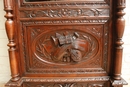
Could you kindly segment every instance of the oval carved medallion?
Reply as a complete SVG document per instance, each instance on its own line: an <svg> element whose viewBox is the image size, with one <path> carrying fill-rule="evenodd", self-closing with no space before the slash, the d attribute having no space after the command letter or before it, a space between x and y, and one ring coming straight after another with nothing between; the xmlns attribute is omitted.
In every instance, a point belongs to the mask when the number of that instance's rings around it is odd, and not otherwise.
<svg viewBox="0 0 130 87"><path fill-rule="evenodd" d="M97 54L98 50L98 41L95 37L90 34L86 32L78 31L68 30L61 30L63 31L49 32L44 32L39 35L34 39L33 43L32 48L34 48L33 53L35 53L35 55L40 61L53 64L76 64L82 62L80 61L85 61L85 60L93 57Z"/></svg>

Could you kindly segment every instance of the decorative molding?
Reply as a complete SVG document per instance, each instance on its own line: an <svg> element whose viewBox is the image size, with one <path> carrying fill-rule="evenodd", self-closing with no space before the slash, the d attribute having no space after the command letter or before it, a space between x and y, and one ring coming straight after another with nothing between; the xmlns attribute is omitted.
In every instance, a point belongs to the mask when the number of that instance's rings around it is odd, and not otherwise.
<svg viewBox="0 0 130 87"><path fill-rule="evenodd" d="M59 8L61 9L55 9L41 10L30 10L32 11L28 10L20 11L20 17L23 18L34 18L41 17L39 18L43 17L56 18L60 18L69 17L67 18L74 17L109 17L109 9L107 8L108 9L102 8L97 9L93 8L89 9L83 8L72 8L74 9L70 8L61 8L63 9Z"/></svg>
<svg viewBox="0 0 130 87"><path fill-rule="evenodd" d="M70 68L65 70L63 69L59 69L55 70L51 69L42 70L44 69L40 70L36 70L32 69L33 70L28 70L27 73L35 74L33 73L42 74L60 74L58 73L63 74L78 74L76 73L85 74L92 74L93 73L98 74L102 73L100 74L106 73L106 71L98 69L93 70L89 70L85 69L87 70L83 69L85 70L81 69L75 70L71 69L70 71Z"/></svg>
<svg viewBox="0 0 130 87"><path fill-rule="evenodd" d="M94 81L109 81L109 77L81 77L67 78L62 78L57 77L53 78L23 78L23 82L81 82Z"/></svg>
<svg viewBox="0 0 130 87"><path fill-rule="evenodd" d="M80 24L93 23L103 23L103 24L107 22L108 20L108 18L104 19L78 19L64 20L50 20L36 21L31 22L33 21L24 21L23 24L26 25L41 25L46 24L46 25L59 24L57 25L66 24Z"/></svg>
<svg viewBox="0 0 130 87"><path fill-rule="evenodd" d="M110 2L110 0L105 0L103 1L97 1L99 2L95 1L91 2L87 1L75 2L77 1L73 2L54 2L56 3L52 2L48 2L38 3L37 1L37 4L35 3L36 4L32 3L27 2L29 3L24 2L20 2L22 3L21 6L21 7L28 8L43 8L47 7L51 8L58 7L81 7L81 6L83 7L87 7L91 6L96 7L94 6L99 6L103 7L104 6L108 7Z"/></svg>
<svg viewBox="0 0 130 87"><path fill-rule="evenodd" d="M73 77L75 78L71 77L67 77L69 78L63 77L56 77L50 78L52 77L48 78L44 78L38 77L39 78L36 77L32 78L34 77L28 78L30 77L24 77L20 78L17 82L8 81L10 82L6 83L6 86L17 86L15 87L19 86L18 87L22 85L25 85L23 84L30 82L28 83L34 82L32 83L36 82L35 83L37 82L42 83L47 83L48 82L53 84L58 83L63 83L63 82L67 84L72 83L78 83L76 84L80 83L84 83L85 85L86 82L90 82L91 80L92 83L96 82L100 82L100 84L104 84L105 86L106 81L109 81L110 79L110 77L109 76L106 76L102 77ZM98 83L97 85L99 85ZM101 87L100 85L99 87Z"/></svg>
<svg viewBox="0 0 130 87"><path fill-rule="evenodd" d="M108 41L109 41L108 37L109 33L108 34L109 28L108 29L108 24L107 22L104 26L104 44L103 42L104 46L103 44L104 48L103 46L104 50L104 51L103 55L104 53L103 58L104 62L102 63L104 63L104 67L103 67L106 71L107 67L108 55L108 50L107 52L108 48L108 43L109 45Z"/></svg>

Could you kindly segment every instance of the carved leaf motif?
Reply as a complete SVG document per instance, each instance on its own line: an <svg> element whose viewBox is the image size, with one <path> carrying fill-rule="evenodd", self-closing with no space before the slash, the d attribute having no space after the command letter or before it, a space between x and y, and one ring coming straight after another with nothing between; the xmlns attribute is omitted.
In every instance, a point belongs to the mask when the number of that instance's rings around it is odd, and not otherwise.
<svg viewBox="0 0 130 87"><path fill-rule="evenodd" d="M64 8L60 9L56 9L46 10L40 10L34 11L36 10L30 11L21 11L21 14L24 14L20 16L23 17L33 18L38 17L53 17L51 18L56 17L61 17L59 18L66 17L71 17L86 16L90 16L88 17L95 16L107 16L108 18L109 14L109 9L94 9L96 8L90 9L81 9L83 8L72 9L68 8L70 9Z"/></svg>

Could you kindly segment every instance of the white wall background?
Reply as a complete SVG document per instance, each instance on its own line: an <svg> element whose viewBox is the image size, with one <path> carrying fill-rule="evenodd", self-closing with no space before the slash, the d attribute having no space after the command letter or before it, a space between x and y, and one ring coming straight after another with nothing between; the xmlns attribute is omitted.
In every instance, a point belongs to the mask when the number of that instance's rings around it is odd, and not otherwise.
<svg viewBox="0 0 130 87"><path fill-rule="evenodd" d="M3 4L3 0L0 0L0 87L4 87L4 85L10 78L10 72L9 63L8 52L7 50L8 48L6 44L8 43L8 41L5 30L4 24L6 19L3 17L5 14L6 13L2 10L4 9L3 6L4 8ZM130 0L126 0L126 7L125 11L126 13L125 17L126 21L125 33L124 31L123 41L125 42L123 46L124 46L123 59L122 73L122 77L129 83L129 85L123 87L130 87L130 4Z"/></svg>

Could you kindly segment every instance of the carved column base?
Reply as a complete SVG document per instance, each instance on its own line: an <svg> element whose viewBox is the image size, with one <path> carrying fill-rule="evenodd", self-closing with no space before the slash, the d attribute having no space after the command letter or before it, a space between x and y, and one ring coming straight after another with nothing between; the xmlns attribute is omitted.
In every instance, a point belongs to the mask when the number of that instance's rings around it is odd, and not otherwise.
<svg viewBox="0 0 130 87"><path fill-rule="evenodd" d="M128 84L122 77L121 80L116 80L112 79L110 80L112 84L113 87L123 87L123 85L128 85Z"/></svg>

